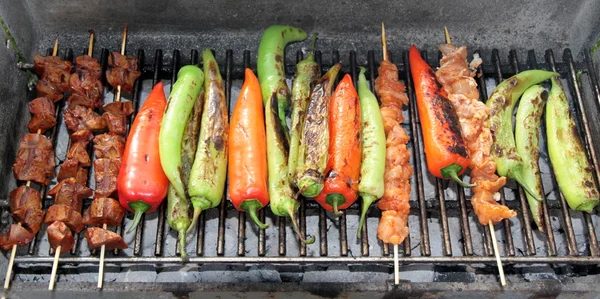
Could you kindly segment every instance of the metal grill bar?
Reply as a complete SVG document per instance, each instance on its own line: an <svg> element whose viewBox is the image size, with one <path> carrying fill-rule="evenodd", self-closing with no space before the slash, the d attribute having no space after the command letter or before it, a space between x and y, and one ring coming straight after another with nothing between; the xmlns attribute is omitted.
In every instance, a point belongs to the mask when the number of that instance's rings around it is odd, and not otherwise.
<svg viewBox="0 0 600 299"><path fill-rule="evenodd" d="M588 76L590 80L590 84L592 85L592 90L598 104L600 105L600 87L598 83L598 78L597 74L595 70L593 59L590 56L590 49L583 50L584 54L584 59L586 64L587 72Z"/></svg>

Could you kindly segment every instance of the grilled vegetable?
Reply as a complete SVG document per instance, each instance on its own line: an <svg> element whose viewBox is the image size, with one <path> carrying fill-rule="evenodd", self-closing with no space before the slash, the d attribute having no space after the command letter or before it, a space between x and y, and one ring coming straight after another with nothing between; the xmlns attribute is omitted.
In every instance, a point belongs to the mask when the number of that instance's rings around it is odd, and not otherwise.
<svg viewBox="0 0 600 299"><path fill-rule="evenodd" d="M350 75L346 74L337 87L330 104L329 111L329 156L326 171L326 177L323 190L315 199L323 208L329 211L333 210L335 215L342 215L339 210L347 208L356 201L358 193L358 184L360 176L362 146L361 129L361 113L358 95L355 88Z"/></svg>
<svg viewBox="0 0 600 299"><path fill-rule="evenodd" d="M521 157L523 164L521 176L524 182L538 195L534 197L527 193L526 195L533 218L540 231L543 231L542 202L536 198L543 199L542 183L538 163L539 159L538 136L544 106L548 98L548 93L541 85L534 85L525 91L520 101L517 111L516 120L515 137L517 154Z"/></svg>
<svg viewBox="0 0 600 299"><path fill-rule="evenodd" d="M166 101L163 89L163 84L159 82L153 89L134 120L129 134L123 155L117 183L117 187L120 203L126 209L135 213L133 221L129 229L128 234L136 227L143 213L152 212L158 208L166 196L169 182L162 168L159 151L159 135L162 120L166 105Z"/></svg>
<svg viewBox="0 0 600 299"><path fill-rule="evenodd" d="M475 186L464 182L458 177L465 172L470 163L467 147L462 137L458 117L451 104L441 92L441 88L432 69L422 58L417 48L413 45L410 49L409 55L411 74L414 81L418 111L421 124L425 154L428 168L431 174L439 178L451 178L464 187L473 187Z"/></svg>
<svg viewBox="0 0 600 299"><path fill-rule="evenodd" d="M523 162L516 149L512 120L514 108L518 100L525 91L527 89L532 86L548 79L557 73L539 70L529 70L520 73L500 83L486 102L487 107L490 109L490 116L488 120L490 125L490 129L494 142L491 150L491 154L497 165L497 173L501 176L506 176L513 179L519 183L524 189L528 193L538 201L542 199L532 190L532 186L524 181L522 177Z"/></svg>
<svg viewBox="0 0 600 299"><path fill-rule="evenodd" d="M363 204L357 234L359 236L362 229L367 212L371 204L384 195L384 179L386 152L386 141L383 122L378 103L376 98L369 88L365 75L366 69L361 67L358 86L358 93L360 100L362 144L362 155L360 173L360 182L358 186L359 193L362 198Z"/></svg>
<svg viewBox="0 0 600 299"><path fill-rule="evenodd" d="M291 218L293 227L301 242L308 244L314 243L315 239L314 236L306 240L299 230L296 213L300 205L290 185L287 169L288 143L285 137L284 129L279 119L277 97L274 92L265 108L265 118L267 145L268 179L268 186L271 211L278 216L287 216Z"/></svg>
<svg viewBox="0 0 600 299"><path fill-rule="evenodd" d="M182 150L182 154L181 158L182 164L182 181L188 182L196 151L202 113L203 104L204 86L202 86L199 96L193 107L189 121L184 130L183 138L181 146ZM182 259L186 254L185 249L186 245L186 231L190 228L191 222L190 211L191 203L187 197L180 197L177 193L173 185L169 185L167 204L167 222L172 229L178 232L179 244Z"/></svg>
<svg viewBox="0 0 600 299"><path fill-rule="evenodd" d="M203 58L205 85L204 105L197 151L190 175L188 191L194 210L192 221L190 228L194 227L198 217L203 210L215 207L219 204L223 196L226 177L228 149L228 136L229 132L228 115L223 83L216 60L210 49L204 49Z"/></svg>
<svg viewBox="0 0 600 299"><path fill-rule="evenodd" d="M258 57L257 64L258 76L261 86L263 101L265 106L272 93L276 93L278 101L278 113L281 121L284 128L288 128L285 116L289 108L290 92L286 82L284 49L288 43L301 41L307 38L307 34L301 29L289 26L273 25L266 29L261 39L258 50Z"/></svg>
<svg viewBox="0 0 600 299"><path fill-rule="evenodd" d="M184 183L181 176L181 145L185 126L187 125L191 111L198 97L204 81L204 75L201 69L192 65L182 67L178 73L178 78L172 89L167 105L161 126L159 139L161 164L166 175L180 197L185 197L186 195Z"/></svg>
<svg viewBox="0 0 600 299"><path fill-rule="evenodd" d="M319 66L314 59L314 53L316 38L316 33L313 37L311 53L308 57L297 64L296 69L295 76L293 81L292 96L291 134L290 139L290 147L288 163L288 169L289 177L293 179L298 163L298 153L300 141L302 134L303 126L306 116L306 110L310 101L311 91L312 87L316 84L319 79L320 70Z"/></svg>
<svg viewBox="0 0 600 299"><path fill-rule="evenodd" d="M567 202L572 209L580 211L591 212L598 203L599 199L598 187L593 174L594 168L588 160L577 129L574 118L569 109L569 106L561 84L557 77L552 77L552 86L546 106L546 128L549 156L559 187Z"/></svg>
<svg viewBox="0 0 600 299"><path fill-rule="evenodd" d="M341 63L337 63L323 76L318 84L312 89L310 101L303 126L302 135L298 152L298 163L295 174L294 180L298 188L300 193L306 197L314 197L318 195L323 188L323 182L327 160L329 141L328 116L329 112L329 104L334 83L338 73L341 67Z"/></svg>
<svg viewBox="0 0 600 299"><path fill-rule="evenodd" d="M260 221L257 214L258 210L266 206L269 202L269 196L267 186L267 157L264 115L260 86L258 80L251 69L245 69L245 80L231 118L228 174L229 178L228 193L230 200L236 209L247 212L261 230L269 226Z"/></svg>

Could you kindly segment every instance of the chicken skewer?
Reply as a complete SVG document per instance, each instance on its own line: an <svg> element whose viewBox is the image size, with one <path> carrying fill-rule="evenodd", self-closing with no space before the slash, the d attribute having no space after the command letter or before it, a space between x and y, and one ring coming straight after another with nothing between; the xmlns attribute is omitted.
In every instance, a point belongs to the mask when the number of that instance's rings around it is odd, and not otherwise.
<svg viewBox="0 0 600 299"><path fill-rule="evenodd" d="M11 255L10 256L6 274L5 279L4 289L7 290L10 286L10 284L14 262L16 256L17 244L12 245ZM56 56L58 52L58 39L56 39L54 45L53 49L52 56ZM36 135L40 135L42 133L42 129L38 129L36 133ZM30 179L29 181L26 182L25 186L30 187L31 183ZM23 224L20 222L18 222L17 226L21 226Z"/></svg>
<svg viewBox="0 0 600 299"><path fill-rule="evenodd" d="M441 66L436 75L443 86L443 90L448 93L448 97L458 114L462 132L470 152L471 160L469 167L472 169L471 176L472 183L476 183L477 187L473 188L474 193L471 202L479 221L483 225L488 225L492 239L493 248L502 286L507 285L502 265L494 228L494 223L506 218L513 217L517 213L504 206L499 204L494 200L498 195L498 190L506 183L506 178L496 176L496 165L489 154L492 143L490 128L485 126L485 121L489 116L486 106L480 102L476 84L473 78L474 74L472 70L480 60L477 55L471 65L467 65L465 47L457 48L452 45L448 30L444 27L445 31L446 45L440 46L444 55L441 61Z"/></svg>
<svg viewBox="0 0 600 299"><path fill-rule="evenodd" d="M406 145L409 140L407 133L400 124L403 120L402 113L402 106L408 104L408 98L405 92L405 86L398 80L398 68L389 61L384 24L382 22L382 36L383 60L378 70L379 76L375 82L375 89L381 100L381 113L383 120L386 137L386 163L385 170L384 195L376 205L383 211L378 228L378 237L386 244L394 244L394 272L395 284L399 284L398 245L403 242L408 235L408 216L410 209L409 203L410 195L410 179L414 169L409 165L410 153Z"/></svg>

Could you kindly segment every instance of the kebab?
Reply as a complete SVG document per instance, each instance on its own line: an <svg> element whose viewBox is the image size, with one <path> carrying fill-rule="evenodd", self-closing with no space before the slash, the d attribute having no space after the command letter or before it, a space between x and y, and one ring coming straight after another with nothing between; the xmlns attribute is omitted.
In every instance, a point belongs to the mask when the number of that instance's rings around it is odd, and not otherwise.
<svg viewBox="0 0 600 299"><path fill-rule="evenodd" d="M49 178L53 177L55 164L52 142L42 133L56 125L56 118L54 108L54 102L63 98L62 94L64 79L70 72L72 66L69 62L63 61L56 57L58 49L58 40L56 39L51 57L43 57L36 53L34 60L37 74L41 77L37 93L39 97L28 104L32 117L28 125L31 134L27 134L21 139L17 156L13 168L13 172L17 181L26 181L26 184L19 187L10 193L10 208L17 224L11 224L7 233L0 236L0 247L5 250L12 248L6 275L4 288L8 289L16 252L17 245L24 245L29 243L40 229L44 215L42 208L41 193L30 186L32 181L46 187L49 183Z"/></svg>

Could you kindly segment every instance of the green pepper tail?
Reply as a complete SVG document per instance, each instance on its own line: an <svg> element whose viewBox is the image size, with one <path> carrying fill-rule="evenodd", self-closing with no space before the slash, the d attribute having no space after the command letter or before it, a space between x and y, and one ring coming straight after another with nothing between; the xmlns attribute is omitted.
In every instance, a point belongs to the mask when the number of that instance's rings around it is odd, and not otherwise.
<svg viewBox="0 0 600 299"><path fill-rule="evenodd" d="M315 241L315 237L311 236L307 239L301 234L297 221L297 217L291 205L286 212L291 219L293 229L302 243L305 244L313 244Z"/></svg>
<svg viewBox="0 0 600 299"><path fill-rule="evenodd" d="M361 210L361 214L358 227L357 234L357 238L361 238L361 234L364 223L366 216L367 213L372 203L376 201L377 199L376 197L370 194L361 194L362 199L363 203Z"/></svg>
<svg viewBox="0 0 600 299"><path fill-rule="evenodd" d="M128 204L131 209L134 210L134 217L129 229L128 229L126 233L128 234L132 232L137 226L140 221L143 214L144 213L149 210L152 206L142 201L138 201L134 202L131 202Z"/></svg>
<svg viewBox="0 0 600 299"><path fill-rule="evenodd" d="M180 252L180 256L182 259L186 257L186 236L187 228L183 227L177 228L179 245Z"/></svg>
<svg viewBox="0 0 600 299"><path fill-rule="evenodd" d="M543 233L544 231L544 220L542 214L542 202L536 200L528 194L526 194L526 196L531 212L533 219L537 226L539 231Z"/></svg>
<svg viewBox="0 0 600 299"><path fill-rule="evenodd" d="M334 215L336 216L340 216L344 213L338 210L338 207L346 202L346 201L345 197L341 194L333 193L332 194L328 194L326 197L326 203L332 206Z"/></svg>
<svg viewBox="0 0 600 299"><path fill-rule="evenodd" d="M265 229L269 227L269 224L266 224L261 221L258 216L257 211L261 208L263 208L263 205L256 199L251 199L249 200L244 200L240 205L240 209L241 209L248 213L248 214L253 221L258 227L260 229Z"/></svg>
<svg viewBox="0 0 600 299"><path fill-rule="evenodd" d="M311 42L311 48L309 56L308 55L307 60L314 60L314 55L316 46L316 42L318 34L318 32L314 32L313 35Z"/></svg>
<svg viewBox="0 0 600 299"><path fill-rule="evenodd" d="M521 175L521 171L520 170L521 166L519 166L508 170L507 177L508 175L508 177L515 180L528 194L532 196L532 198L539 202L540 201L542 200L530 187L526 185Z"/></svg>
<svg viewBox="0 0 600 299"><path fill-rule="evenodd" d="M444 178L450 178L457 182L458 184L464 188L472 188L477 186L477 184L473 184L465 183L459 176L458 178L458 174L463 168L462 166L455 163L441 169L441 173Z"/></svg>
<svg viewBox="0 0 600 299"><path fill-rule="evenodd" d="M189 233L193 230L200 215L203 210L206 210L212 207L212 206L211 202L207 199L203 197L192 197L191 200L194 209L193 214L192 221L188 229L187 228L187 233Z"/></svg>

